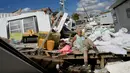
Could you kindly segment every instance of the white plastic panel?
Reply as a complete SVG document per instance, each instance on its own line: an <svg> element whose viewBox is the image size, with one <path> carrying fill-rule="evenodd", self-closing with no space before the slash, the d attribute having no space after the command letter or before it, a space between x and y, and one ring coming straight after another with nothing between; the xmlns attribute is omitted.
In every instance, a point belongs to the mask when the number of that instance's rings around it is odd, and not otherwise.
<svg viewBox="0 0 130 73"><path fill-rule="evenodd" d="M7 37L7 30L6 27L7 29L6 24L7 26L6 18L2 18L1 20L0 18L0 37L8 38Z"/></svg>
<svg viewBox="0 0 130 73"><path fill-rule="evenodd" d="M49 15L48 14L38 13L37 14L37 18L39 31L45 31L49 32L51 29L50 20L49 19Z"/></svg>
<svg viewBox="0 0 130 73"><path fill-rule="evenodd" d="M64 14L57 28L58 32L62 32L61 31L65 22L68 15L68 13L64 13Z"/></svg>

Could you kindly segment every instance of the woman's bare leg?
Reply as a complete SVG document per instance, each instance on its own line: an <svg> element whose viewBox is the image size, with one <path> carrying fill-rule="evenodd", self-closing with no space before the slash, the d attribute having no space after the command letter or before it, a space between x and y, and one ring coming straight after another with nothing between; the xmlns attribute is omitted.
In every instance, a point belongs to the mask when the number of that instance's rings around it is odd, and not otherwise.
<svg viewBox="0 0 130 73"><path fill-rule="evenodd" d="M86 67L88 64L88 50L84 50L84 55L83 53L84 57L84 63Z"/></svg>

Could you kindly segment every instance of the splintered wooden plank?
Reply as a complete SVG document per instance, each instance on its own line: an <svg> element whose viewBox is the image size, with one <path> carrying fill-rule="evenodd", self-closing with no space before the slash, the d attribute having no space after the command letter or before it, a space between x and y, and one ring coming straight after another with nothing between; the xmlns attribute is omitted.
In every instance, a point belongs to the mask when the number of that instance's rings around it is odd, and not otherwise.
<svg viewBox="0 0 130 73"><path fill-rule="evenodd" d="M61 59L56 59L51 57L43 56L36 55L34 56L27 55L28 58L33 58L39 60L44 60L48 61L59 62L60 63L61 62L62 64L63 60Z"/></svg>

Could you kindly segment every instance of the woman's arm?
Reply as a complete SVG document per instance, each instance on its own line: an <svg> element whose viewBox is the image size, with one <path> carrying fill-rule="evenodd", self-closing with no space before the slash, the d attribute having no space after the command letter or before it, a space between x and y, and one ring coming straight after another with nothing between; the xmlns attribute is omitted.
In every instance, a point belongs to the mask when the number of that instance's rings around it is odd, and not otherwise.
<svg viewBox="0 0 130 73"><path fill-rule="evenodd" d="M73 42L76 40L76 36L74 36L71 42L72 47L73 46Z"/></svg>

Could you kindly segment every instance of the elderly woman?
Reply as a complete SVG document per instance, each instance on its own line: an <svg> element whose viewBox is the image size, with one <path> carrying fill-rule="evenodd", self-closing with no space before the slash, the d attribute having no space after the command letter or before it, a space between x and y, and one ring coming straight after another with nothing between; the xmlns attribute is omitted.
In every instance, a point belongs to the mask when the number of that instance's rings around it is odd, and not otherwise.
<svg viewBox="0 0 130 73"><path fill-rule="evenodd" d="M89 49L93 48L96 49L96 53L97 51L97 50L95 46L91 40L87 38L86 39L83 35L82 37L82 30L78 29L77 32L77 33L72 40L71 45L72 43L73 49L72 47L73 53L77 54L75 53L83 53L84 57L84 63L86 67L88 63L88 53Z"/></svg>

